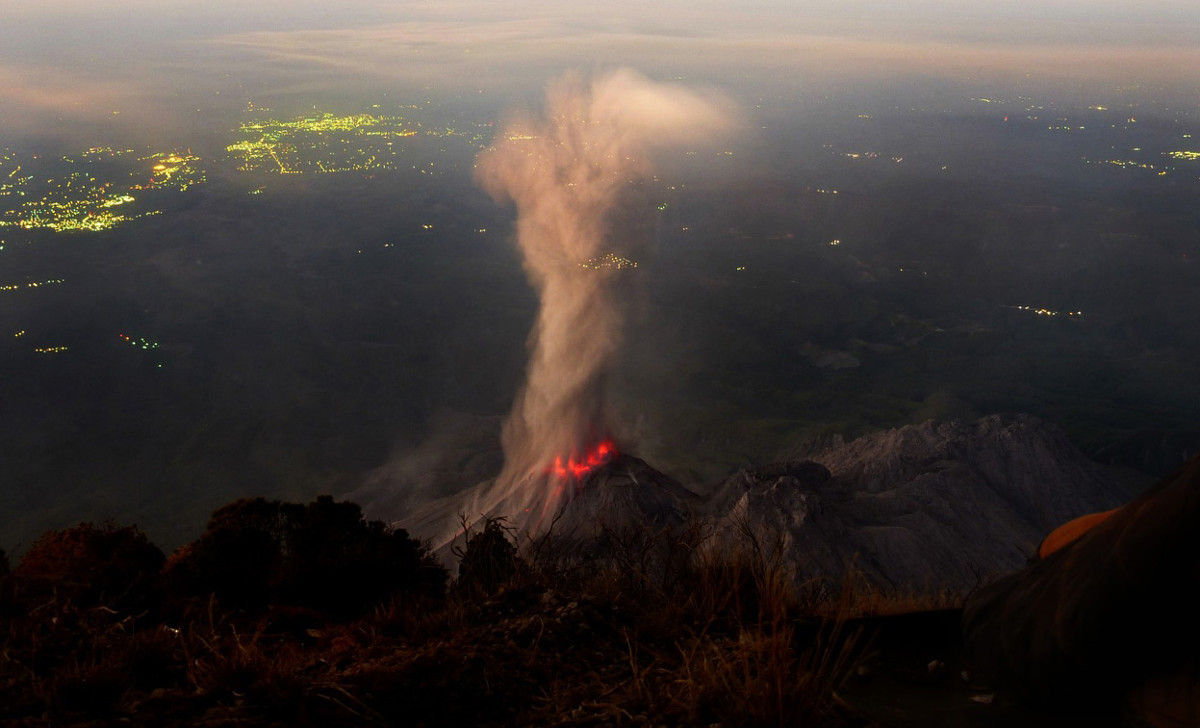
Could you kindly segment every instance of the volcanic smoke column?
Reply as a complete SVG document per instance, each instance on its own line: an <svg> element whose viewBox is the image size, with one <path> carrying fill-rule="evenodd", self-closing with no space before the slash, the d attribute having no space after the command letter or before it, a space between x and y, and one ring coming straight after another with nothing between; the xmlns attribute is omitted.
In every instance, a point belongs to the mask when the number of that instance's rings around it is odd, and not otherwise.
<svg viewBox="0 0 1200 728"><path fill-rule="evenodd" d="M563 465L597 458L596 450L608 430L605 419L603 381L619 342L622 325L609 272L588 269L579 264L606 253L606 216L624 186L650 170L646 155L656 147L695 143L727 128L731 122L714 100L677 86L657 84L625 68L598 76L589 82L570 74L548 86L544 115L514 114L476 162L476 180L498 201L512 201L517 206L517 239L529 277L540 297L539 315L529 341L531 353L525 386L518 395L503 434L506 465L482 508L502 506L510 517L528 510L532 518L556 509L563 489Z"/></svg>

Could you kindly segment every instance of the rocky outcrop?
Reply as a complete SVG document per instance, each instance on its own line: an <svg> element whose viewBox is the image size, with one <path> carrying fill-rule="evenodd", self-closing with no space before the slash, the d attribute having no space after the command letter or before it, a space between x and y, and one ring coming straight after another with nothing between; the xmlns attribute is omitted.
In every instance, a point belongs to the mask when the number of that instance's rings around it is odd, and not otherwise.
<svg viewBox="0 0 1200 728"><path fill-rule="evenodd" d="M1059 428L1028 415L992 415L969 423L932 421L868 435L813 457L841 480L852 482L857 490L871 494L931 492L943 494L951 512L961 512L976 491L1002 506L1006 519L1031 525L1037 532L1036 540L1070 517L1097 510L1097 504L1118 504L1129 496L1108 473L1074 447ZM954 504L957 495L968 501ZM989 509L990 517L1000 515Z"/></svg>
<svg viewBox="0 0 1200 728"><path fill-rule="evenodd" d="M1075 448L1059 429L1030 416L993 416L974 422L928 422L868 435L814 456L811 463L794 463L740 471L714 489L710 502L713 517L740 524L736 532L777 535L800 578L840 579L850 567L872 583L900 591L969 590L991 574L1020 568L1048 531L1070 518L1116 506L1129 497L1109 474Z"/></svg>
<svg viewBox="0 0 1200 728"><path fill-rule="evenodd" d="M1058 428L1026 415L1009 418L994 415L969 423L932 421L868 435L813 457L830 471L830 480L811 490L819 506L819 516L807 519L809 534L794 534L792 559L798 564L812 564L828 574L841 573L830 557L849 563L872 581L902 589L968 590L990 575L1020 567L1047 532L1059 524L1082 514L1114 507L1129 496L1104 469L1087 459ZM831 540L811 545L820 536Z"/></svg>
<svg viewBox="0 0 1200 728"><path fill-rule="evenodd" d="M742 470L717 486L708 498L709 514L719 522L726 538L753 533L784 549L800 580L823 579L837 583L850 568L875 585L903 592L948 591L964 593L992 575L1021 567L1052 527L1082 514L1114 507L1129 497L1105 470L1089 460L1055 427L1027 415L1011 417L990 416L971 423L931 421L869 435L812 456L813 462L794 462Z"/></svg>

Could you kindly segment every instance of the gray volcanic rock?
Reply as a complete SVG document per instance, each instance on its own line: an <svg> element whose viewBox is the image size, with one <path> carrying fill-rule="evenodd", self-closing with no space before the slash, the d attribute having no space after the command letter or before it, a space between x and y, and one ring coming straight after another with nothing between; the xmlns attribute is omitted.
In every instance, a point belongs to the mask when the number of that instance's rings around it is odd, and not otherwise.
<svg viewBox="0 0 1200 728"><path fill-rule="evenodd" d="M543 511L536 501L525 499L525 490L507 491L498 488L496 480L487 480L457 494L427 503L393 524L429 542L437 556L445 562L452 561L455 542L461 545L464 534L463 521L472 526L487 518L502 518L528 534L549 534L560 546L569 543L580 545L604 535L618 532L641 531L648 536L660 529L684 525L700 508L702 501L698 495L635 456L617 453L611 460L578 478L558 478L547 473L534 476L524 487L544 494L555 488L561 489L561 504L556 510Z"/></svg>
<svg viewBox="0 0 1200 728"><path fill-rule="evenodd" d="M1012 515L1043 533L1074 516L1122 503L1129 496L1108 473L1073 446L1060 429L1029 415L1017 415L1008 419L993 414L970 423L928 421L924 423L868 435L814 457L839 478L855 481L858 489L873 494L916 492L920 490L944 492L952 499L955 495L947 486L956 486L965 492L972 486L986 491L1003 502Z"/></svg>
<svg viewBox="0 0 1200 728"><path fill-rule="evenodd" d="M801 581L819 577L838 581L850 566L872 583L902 591L969 590L988 575L1020 567L1048 530L1080 514L1114 507L1129 497L1105 471L1078 451L1059 429L1028 416L989 416L972 423L932 421L869 435L815 456L817 463L789 464L741 471L716 487L710 497L711 513L723 524L718 531L731 539L739 533L773 534Z"/></svg>
<svg viewBox="0 0 1200 728"><path fill-rule="evenodd" d="M578 482L569 485L573 490L554 523L553 529L557 535L577 539L593 537L605 530L682 525L700 507L700 497L670 477L656 470L639 458L626 454L619 454L609 462L584 475Z"/></svg>
<svg viewBox="0 0 1200 728"><path fill-rule="evenodd" d="M809 461L791 461L742 469L721 483L707 497L709 512L724 515L738 509L752 508L751 504L769 500L773 506L790 512L797 511L793 517L803 520L803 514L799 511L806 511L808 498L799 496L806 493L810 495L830 479L830 472L825 466Z"/></svg>
<svg viewBox="0 0 1200 728"><path fill-rule="evenodd" d="M1021 567L1045 535L1056 526L1079 515L1115 507L1131 497L1108 472L1082 455L1058 428L1026 415L1011 417L989 416L974 422L928 422L877 433L833 446L805 461L792 461L743 469L716 485L704 498L636 457L623 453L576 480L530 483L535 492L553 486L567 489L557 511L526 522L532 532L550 531L556 541L581 545L616 533L655 532L703 519L711 528L713 547L729 555L745 544L778 555L792 570L798 583L821 581L834 591L850 569L874 585L902 593L967 592L991 575ZM419 537L430 537L445 556L462 529L458 515L519 517L535 506L490 496L494 481L487 481L461 494L428 504L402 524Z"/></svg>

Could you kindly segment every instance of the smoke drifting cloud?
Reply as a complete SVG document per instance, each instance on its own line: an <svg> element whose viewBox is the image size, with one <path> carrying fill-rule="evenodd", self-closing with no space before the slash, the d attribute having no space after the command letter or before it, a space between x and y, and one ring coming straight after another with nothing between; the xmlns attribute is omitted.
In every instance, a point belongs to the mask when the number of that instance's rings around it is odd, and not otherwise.
<svg viewBox="0 0 1200 728"><path fill-rule="evenodd" d="M622 321L613 283L616 272L585 267L580 264L609 252L613 235L606 218L624 187L650 171L650 154L657 148L698 143L728 128L732 122L717 100L681 87L655 83L625 68L586 80L571 74L549 85L543 114L514 114L477 162L477 180L496 200L513 202L517 209L517 241L529 276L542 301L531 337L527 382L517 398L504 431L505 469L474 513L502 511L510 517L529 512L531 520L556 509L564 487L546 472L555 460L580 459L607 434L604 381L620 341Z"/></svg>

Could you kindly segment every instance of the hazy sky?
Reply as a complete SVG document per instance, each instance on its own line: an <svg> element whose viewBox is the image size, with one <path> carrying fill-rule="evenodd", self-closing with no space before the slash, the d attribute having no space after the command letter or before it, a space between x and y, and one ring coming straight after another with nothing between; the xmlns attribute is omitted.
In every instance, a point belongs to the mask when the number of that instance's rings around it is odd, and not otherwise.
<svg viewBox="0 0 1200 728"><path fill-rule="evenodd" d="M204 3L163 0L5 0L0 5L0 123L12 131L38 126L43 118L104 118L119 110L129 117L164 126L216 101L216 95L251 95L261 87L317 96L322 89L430 87L442 91L477 90L503 94L506 83L533 88L565 69L631 65L657 77L678 75L724 85L744 79L878 79L907 74L960 80L983 77L1057 79L1161 85L1187 97L1200 86L1200 4L1192 0L810 0L761 0L737 3L700 0L657 2L622 0L603 4L575 2L417 2L217 0Z"/></svg>

